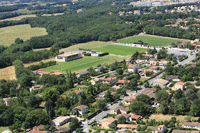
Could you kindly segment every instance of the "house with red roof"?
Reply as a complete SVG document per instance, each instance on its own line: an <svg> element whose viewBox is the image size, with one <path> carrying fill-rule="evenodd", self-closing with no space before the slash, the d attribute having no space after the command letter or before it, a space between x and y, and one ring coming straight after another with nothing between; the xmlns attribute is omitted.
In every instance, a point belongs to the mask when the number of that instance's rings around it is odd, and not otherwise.
<svg viewBox="0 0 200 133"><path fill-rule="evenodd" d="M172 90L179 90L177 89L185 90L186 89L185 86L186 88L186 83L184 82L177 82L172 88Z"/></svg>
<svg viewBox="0 0 200 133"><path fill-rule="evenodd" d="M138 65L134 64L130 64L128 67L128 72L133 72L137 69L138 69L142 68Z"/></svg>
<svg viewBox="0 0 200 133"><path fill-rule="evenodd" d="M132 117L132 121L136 121L137 119L141 119L141 115L135 115Z"/></svg>

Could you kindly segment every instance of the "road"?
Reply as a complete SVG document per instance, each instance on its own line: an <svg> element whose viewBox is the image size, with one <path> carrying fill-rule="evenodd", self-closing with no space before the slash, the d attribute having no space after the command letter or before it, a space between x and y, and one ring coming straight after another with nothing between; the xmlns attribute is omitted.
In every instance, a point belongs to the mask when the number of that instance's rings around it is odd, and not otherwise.
<svg viewBox="0 0 200 133"><path fill-rule="evenodd" d="M142 89L145 89L144 84L142 87L141 85L141 90L138 90L137 94L135 91L131 92L127 92L127 96L125 96L122 100L117 102L118 103L115 103L111 106L108 107L108 110L104 111L103 111L90 120L85 122L86 123L82 123L84 124L83 128L82 128L84 132L88 132L89 128L90 128L88 124L92 123L93 120L98 121L102 120L102 117L107 116L105 115L109 114L110 110L118 106L119 106L120 103L125 103L125 99L129 98L131 96L137 96ZM185 50L176 48L169 48L167 49L169 54L183 55L183 54L188 56L189 57L185 60L181 62L177 62L179 63L175 66L181 65L184 65L188 63L195 58L195 54L191 55L190 56L190 52L189 50ZM149 84L151 84L157 79L162 77L163 73L160 74L154 78L150 80L149 79ZM159 50L158 48L157 50Z"/></svg>

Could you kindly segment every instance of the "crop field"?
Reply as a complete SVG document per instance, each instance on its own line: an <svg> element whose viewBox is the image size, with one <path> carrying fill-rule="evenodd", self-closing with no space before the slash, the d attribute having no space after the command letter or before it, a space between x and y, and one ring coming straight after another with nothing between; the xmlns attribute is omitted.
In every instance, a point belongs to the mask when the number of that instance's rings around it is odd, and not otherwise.
<svg viewBox="0 0 200 133"><path fill-rule="evenodd" d="M91 50L96 50L98 52L107 52L111 54L120 55L131 55L135 53L136 51L140 52L141 51L146 51L146 49L140 48L130 47L126 46L114 45L108 45L106 46L101 47L99 48L94 48Z"/></svg>
<svg viewBox="0 0 200 133"><path fill-rule="evenodd" d="M16 80L15 69L15 67L14 66L10 66L5 68L0 69L0 80L4 79L5 80Z"/></svg>
<svg viewBox="0 0 200 133"><path fill-rule="evenodd" d="M8 46L12 44L13 42L14 44L15 39L18 38L23 39L24 41L31 38L31 37L36 36L46 35L47 33L45 28L31 28L30 25L26 24L27 25L21 25L5 27L6 28L0 28L0 45Z"/></svg>
<svg viewBox="0 0 200 133"><path fill-rule="evenodd" d="M79 72L80 71L88 69L90 67L95 67L99 64L109 64L115 61L120 61L123 59L115 56L105 56L103 57L86 57L79 59L68 62L60 63L58 65L52 66L45 68L44 68L40 70L53 71L59 71L65 73L66 71L66 70Z"/></svg>
<svg viewBox="0 0 200 133"><path fill-rule="evenodd" d="M129 43L138 42L140 40L144 42L145 43L147 43L151 46L163 46L172 45L170 44L174 42L175 44L178 40L179 41L181 42L185 40L181 39L177 39L173 38L162 37L150 35L146 35L142 36L143 35L139 36L141 35L137 36L134 36L118 40L118 42L123 43Z"/></svg>
<svg viewBox="0 0 200 133"><path fill-rule="evenodd" d="M29 15L21 15L16 17L10 18L5 19L1 20L0 21L9 21L16 20L20 20L24 18L31 17L36 17L36 15L35 14L31 14Z"/></svg>

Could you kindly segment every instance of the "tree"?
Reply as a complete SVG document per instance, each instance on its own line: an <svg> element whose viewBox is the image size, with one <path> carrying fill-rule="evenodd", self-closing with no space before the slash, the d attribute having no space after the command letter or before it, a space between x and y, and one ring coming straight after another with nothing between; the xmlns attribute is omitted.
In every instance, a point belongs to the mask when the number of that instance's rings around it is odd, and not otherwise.
<svg viewBox="0 0 200 133"><path fill-rule="evenodd" d="M112 94L111 96L111 92L108 90L105 94L105 98L106 102L112 102L114 100Z"/></svg>
<svg viewBox="0 0 200 133"><path fill-rule="evenodd" d="M129 82L126 86L127 89L132 90L136 90L137 92L137 81L134 77L132 80L131 78L130 84Z"/></svg>
<svg viewBox="0 0 200 133"><path fill-rule="evenodd" d="M122 75L123 74L123 70L121 69L117 69L116 71L118 75Z"/></svg>
<svg viewBox="0 0 200 133"><path fill-rule="evenodd" d="M49 123L49 118L47 113L41 109L36 109L31 111L27 114L26 119L25 121L27 122L27 126L28 128L32 128L33 126L42 124L45 125Z"/></svg>
<svg viewBox="0 0 200 133"><path fill-rule="evenodd" d="M200 116L200 100L199 99L195 99L193 102L192 106L191 104L190 114L194 116Z"/></svg>
<svg viewBox="0 0 200 133"><path fill-rule="evenodd" d="M181 98L177 100L176 100L174 108L174 113L178 115L182 114L183 115L187 112L191 111L190 110L191 102L184 97L182 98Z"/></svg>
<svg viewBox="0 0 200 133"><path fill-rule="evenodd" d="M149 86L149 82L146 82L144 85L145 88L148 88Z"/></svg>
<svg viewBox="0 0 200 133"><path fill-rule="evenodd" d="M176 100L181 98L185 96L183 91L180 89L178 89L174 94L174 99L176 99Z"/></svg>
<svg viewBox="0 0 200 133"><path fill-rule="evenodd" d="M108 128L115 129L117 125L115 124L109 124L108 126L110 127Z"/></svg>
<svg viewBox="0 0 200 133"><path fill-rule="evenodd" d="M170 96L169 98L169 94L164 90L160 90L156 95L156 100L161 103L163 101L167 101L168 103Z"/></svg>
<svg viewBox="0 0 200 133"><path fill-rule="evenodd" d="M141 115L146 115L150 113L150 109L149 105L147 105L143 102L135 100L130 104L130 109L133 113Z"/></svg>
<svg viewBox="0 0 200 133"><path fill-rule="evenodd" d="M44 93L43 98L45 101L53 101L55 103L56 102L59 95L59 91L58 93L57 89L50 89Z"/></svg>
<svg viewBox="0 0 200 133"><path fill-rule="evenodd" d="M161 104L161 108L160 106L161 111L163 114L167 114L169 111L168 105L167 102L163 101Z"/></svg>
<svg viewBox="0 0 200 133"><path fill-rule="evenodd" d="M15 44L18 44L23 43L23 40L19 38L16 38L15 40Z"/></svg>
<svg viewBox="0 0 200 133"><path fill-rule="evenodd" d="M121 115L118 119L119 124L125 124L126 122L126 117L122 115L122 117Z"/></svg>
<svg viewBox="0 0 200 133"><path fill-rule="evenodd" d="M70 129L75 130L73 129L79 128L80 124L77 118L75 117L71 119L71 123L69 125Z"/></svg>
<svg viewBox="0 0 200 133"><path fill-rule="evenodd" d="M106 106L106 101L101 99L99 99L97 100L97 104L96 104L98 109L104 109Z"/></svg>
<svg viewBox="0 0 200 133"><path fill-rule="evenodd" d="M146 104L150 104L150 99L151 101L150 97L144 94L140 94L142 95L138 95L136 98L137 101L140 101Z"/></svg>

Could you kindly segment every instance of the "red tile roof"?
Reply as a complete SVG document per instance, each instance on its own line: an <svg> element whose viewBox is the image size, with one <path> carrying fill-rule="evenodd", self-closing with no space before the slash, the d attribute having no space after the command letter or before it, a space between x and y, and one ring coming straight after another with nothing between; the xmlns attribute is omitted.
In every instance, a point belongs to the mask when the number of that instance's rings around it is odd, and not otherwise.
<svg viewBox="0 0 200 133"><path fill-rule="evenodd" d="M135 115L131 118L134 119L135 119L135 120L140 118L142 116L140 115Z"/></svg>
<svg viewBox="0 0 200 133"><path fill-rule="evenodd" d="M36 70L32 72L38 73L42 73L49 74L54 72L52 71L48 71L40 70Z"/></svg>
<svg viewBox="0 0 200 133"><path fill-rule="evenodd" d="M182 85L182 86L186 84L185 82L177 82L176 84Z"/></svg>

